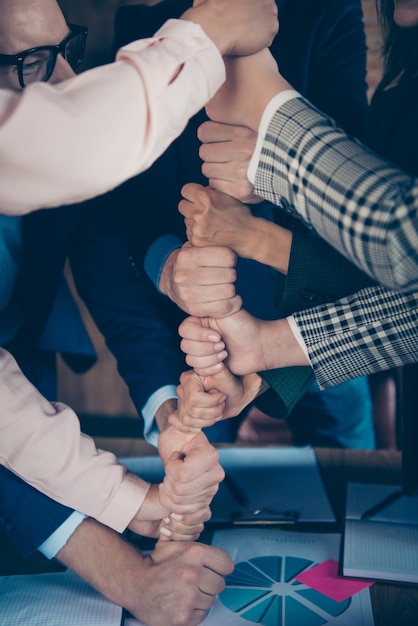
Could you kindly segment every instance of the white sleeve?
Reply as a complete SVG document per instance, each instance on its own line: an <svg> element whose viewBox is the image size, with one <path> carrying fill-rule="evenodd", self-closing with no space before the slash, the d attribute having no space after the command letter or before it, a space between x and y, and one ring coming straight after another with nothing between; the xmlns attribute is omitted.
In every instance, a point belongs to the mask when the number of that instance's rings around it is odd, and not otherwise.
<svg viewBox="0 0 418 626"><path fill-rule="evenodd" d="M258 131L258 136L256 146L248 167L247 175L250 182L254 185L258 164L259 164L261 151L264 144L266 132L273 116L280 107L290 100L301 96L298 92L292 89L288 89L278 94L272 98L264 110Z"/></svg>

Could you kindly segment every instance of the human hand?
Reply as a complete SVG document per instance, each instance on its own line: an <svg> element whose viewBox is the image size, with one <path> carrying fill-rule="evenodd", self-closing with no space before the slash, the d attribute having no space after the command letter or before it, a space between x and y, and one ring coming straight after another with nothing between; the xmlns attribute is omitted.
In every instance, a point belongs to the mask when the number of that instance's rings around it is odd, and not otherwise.
<svg viewBox="0 0 418 626"><path fill-rule="evenodd" d="M202 144L199 150L199 156L203 161L202 172L209 180L209 186L247 204L253 204L261 202L262 198L254 194L254 189L247 176L248 168L256 146L257 138L257 133L249 128L235 125L217 122L209 120L203 123L198 129L198 137Z"/></svg>
<svg viewBox="0 0 418 626"><path fill-rule="evenodd" d="M282 273L287 274L288 270L293 236L291 231L280 226L269 220L254 216L246 205L224 193L195 183L188 183L182 189L183 200L179 204L179 211L185 218L185 222L188 240L195 246L225 246L231 249L240 257L251 259L272 267ZM205 313L214 317L219 317L209 312L208 306Z"/></svg>
<svg viewBox="0 0 418 626"><path fill-rule="evenodd" d="M185 243L181 249L173 251L164 265L159 285L160 289L164 293L183 310L192 315L200 316L212 315L216 317L222 317L240 309L242 305L242 298L236 294L234 283L236 279L236 256L232 250L222 247L200 248L193 246L189 243Z"/></svg>
<svg viewBox="0 0 418 626"><path fill-rule="evenodd" d="M258 133L261 120L266 107L273 97L291 87L280 74L275 60L269 50L266 48L250 56L230 56L225 59L227 75L226 81L206 105L206 112L211 120L223 123L247 127Z"/></svg>
<svg viewBox="0 0 418 626"><path fill-rule="evenodd" d="M203 507L193 513L182 515L171 512L171 509L164 507L161 501L163 500L167 504L167 498L164 493L163 484L152 484L142 504L137 513L128 526L131 531L144 536L151 537L159 537L163 540L193 541L198 539L204 527L204 522L211 518L210 510L208 506ZM168 504L171 507L171 500Z"/></svg>
<svg viewBox="0 0 418 626"><path fill-rule="evenodd" d="M159 435L158 448L165 470L165 477L160 489L160 500L163 506L170 511L182 516L182 523L193 525L197 523L207 521L210 517L210 504L219 487L219 483L224 479L224 472L219 462L219 455L217 451L209 442L202 431L185 433L170 425Z"/></svg>
<svg viewBox="0 0 418 626"><path fill-rule="evenodd" d="M268 321L256 318L241 308L240 311L222 319L189 317L184 320L179 328L179 333L182 338L180 346L182 351L186 353L186 362L191 367L201 376L207 376L221 372L223 359L234 374L243 375L281 367L309 365L310 363L294 335L286 318ZM226 350L219 351L216 346L223 338Z"/></svg>
<svg viewBox="0 0 418 626"><path fill-rule="evenodd" d="M250 374L244 377L238 377L232 374L224 363L221 370L213 376L201 377L192 370L184 372L180 378L180 384L177 389L179 399L178 404L179 408L175 420L170 423L187 432L191 429L208 427L220 420L237 416L258 394L261 386L261 378L256 374Z"/></svg>
<svg viewBox="0 0 418 626"><path fill-rule="evenodd" d="M223 353L227 353L226 362L231 372L238 375L253 373L265 369L270 369L266 365L264 355L264 338L263 333L265 322L251 315L246 311L242 310L227 317L229 321L225 325L221 320L210 317L204 318L189 317L182 322L178 331L182 339L180 345L181 349L186 355L186 362L191 367L202 377L214 375L221 372L223 366L220 361L226 360ZM212 339L223 338L225 345L225 350L220 351L215 347L219 342ZM208 330L218 333L212 335Z"/></svg>
<svg viewBox="0 0 418 626"><path fill-rule="evenodd" d="M233 563L226 553L216 548L197 543L185 542L157 542L155 549L149 556L144 556L130 543L124 540L118 533L90 518L85 518L57 554L57 559L75 572L89 584L114 603L122 606L136 618L150 626L194 626L200 623L216 599L216 595L223 591L225 585L223 577L233 571Z"/></svg>
<svg viewBox="0 0 418 626"><path fill-rule="evenodd" d="M252 258L254 253L254 247L257 247L257 223L263 221L259 218L254 217L247 206L232 197L214 189L194 183L189 183L183 186L181 193L183 197L178 206L179 211L185 218L186 232L188 239L193 246L202 247L209 246L223 246L231 249L239 256L246 258Z"/></svg>
<svg viewBox="0 0 418 626"><path fill-rule="evenodd" d="M278 31L278 12L276 2L272 0L233 0L195 0L193 7L184 12L181 18L199 23L218 48L222 55L246 55L251 54L271 44Z"/></svg>
<svg viewBox="0 0 418 626"><path fill-rule="evenodd" d="M194 626L202 622L208 611L215 603L217 595L225 588L224 576L232 573L234 565L229 556L222 550L199 543L163 542L159 541L151 554L145 558L143 575L138 578L141 582L136 609L133 613L149 626Z"/></svg>

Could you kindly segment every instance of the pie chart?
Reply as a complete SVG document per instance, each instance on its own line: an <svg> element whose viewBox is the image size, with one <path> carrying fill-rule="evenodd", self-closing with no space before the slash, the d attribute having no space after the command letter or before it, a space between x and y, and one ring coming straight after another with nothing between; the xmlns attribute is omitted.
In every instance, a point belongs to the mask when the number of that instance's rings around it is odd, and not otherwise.
<svg viewBox="0 0 418 626"><path fill-rule="evenodd" d="M226 586L220 597L224 606L249 622L266 626L320 626L341 615L350 605L350 598L342 602L337 602L317 591L295 580L296 576L313 565L313 561L294 556L261 556L237 563L233 573L226 577Z"/></svg>

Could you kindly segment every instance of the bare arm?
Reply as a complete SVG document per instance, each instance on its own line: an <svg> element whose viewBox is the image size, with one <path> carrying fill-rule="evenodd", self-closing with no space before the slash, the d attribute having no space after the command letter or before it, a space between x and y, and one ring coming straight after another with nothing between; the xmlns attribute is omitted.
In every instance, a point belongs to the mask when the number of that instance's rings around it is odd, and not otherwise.
<svg viewBox="0 0 418 626"><path fill-rule="evenodd" d="M134 547L111 530L90 519L85 519L57 555L58 560L74 571L106 597L128 610L138 619L150 626L165 626L172 623L172 617L175 613L178 626L194 626L200 623L224 586L223 576L231 572L234 566L230 559L223 551L202 544L178 542L158 542L154 551L150 556L144 556Z"/></svg>

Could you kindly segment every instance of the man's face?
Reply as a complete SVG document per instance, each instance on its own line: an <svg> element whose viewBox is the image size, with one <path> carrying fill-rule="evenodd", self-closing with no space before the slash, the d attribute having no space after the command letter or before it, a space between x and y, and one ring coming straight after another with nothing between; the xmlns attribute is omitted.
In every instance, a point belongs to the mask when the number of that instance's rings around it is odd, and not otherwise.
<svg viewBox="0 0 418 626"><path fill-rule="evenodd" d="M62 41L69 31L67 24L56 0L1 0L0 41L0 54L16 54L33 47L47 45L56 45ZM16 66L0 66L0 88L20 89L16 76ZM56 65L49 82L56 83L73 76L74 72L62 56L58 55Z"/></svg>

